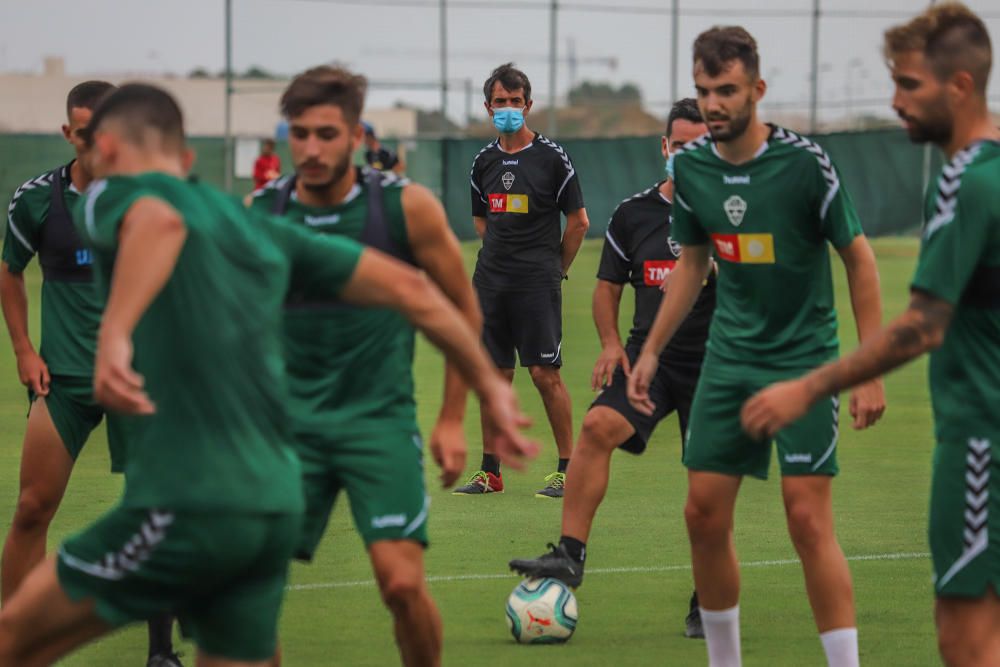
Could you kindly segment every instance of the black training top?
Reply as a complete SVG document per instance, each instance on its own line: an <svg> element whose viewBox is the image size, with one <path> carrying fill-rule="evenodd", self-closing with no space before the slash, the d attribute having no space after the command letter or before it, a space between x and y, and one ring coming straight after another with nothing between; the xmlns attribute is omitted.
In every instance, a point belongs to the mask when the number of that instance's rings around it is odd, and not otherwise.
<svg viewBox="0 0 1000 667"><path fill-rule="evenodd" d="M602 280L617 284L631 283L635 291L635 309L632 328L627 342L631 345L640 345L645 341L657 312L662 296L660 285L674 267L680 255L681 247L670 239L672 204L660 193L658 184L621 202L612 215L607 231L597 277ZM715 304L716 280L712 273L700 294L693 308L664 351L665 356L675 358L702 357Z"/></svg>
<svg viewBox="0 0 1000 667"><path fill-rule="evenodd" d="M558 287L561 283L561 249L562 229L560 213L566 214L583 208L584 204L577 175L570 159L562 147L536 132L531 144L514 153L506 153L499 147L499 139L486 146L474 159L471 175L472 214L488 220L473 279L477 286L493 289L514 290L531 290L547 287Z"/></svg>

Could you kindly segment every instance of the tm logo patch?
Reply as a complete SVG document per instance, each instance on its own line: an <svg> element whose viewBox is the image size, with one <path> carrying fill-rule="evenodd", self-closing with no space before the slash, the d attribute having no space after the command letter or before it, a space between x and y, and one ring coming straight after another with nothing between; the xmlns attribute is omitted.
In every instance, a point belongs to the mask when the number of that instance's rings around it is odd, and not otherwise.
<svg viewBox="0 0 1000 667"><path fill-rule="evenodd" d="M489 194L490 213L511 213L526 214L529 210L528 196L525 194L509 194L502 193L498 194Z"/></svg>

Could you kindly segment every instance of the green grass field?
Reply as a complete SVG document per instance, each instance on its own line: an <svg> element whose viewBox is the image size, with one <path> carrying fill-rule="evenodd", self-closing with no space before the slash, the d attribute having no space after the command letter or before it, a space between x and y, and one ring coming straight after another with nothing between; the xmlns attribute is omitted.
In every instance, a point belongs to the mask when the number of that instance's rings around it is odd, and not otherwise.
<svg viewBox="0 0 1000 667"><path fill-rule="evenodd" d="M427 472L433 499L427 569L445 624L445 665L615 665L705 665L704 643L683 638L683 620L692 586L682 512L686 486L675 416L660 425L645 456L614 455L611 485L588 544L588 577L579 592L580 620L575 637L564 646L519 646L509 637L504 618L504 599L518 580L505 569L509 557L537 555L559 535L560 502L533 498L543 476L554 469L556 453L541 404L525 371L515 381L526 410L536 421L532 433L543 442L543 453L526 474L506 474L506 494L483 497L456 497L440 489L431 463ZM871 665L936 665L930 568L925 533L932 439L924 360L891 376L887 382L888 410L881 424L866 432L853 432L845 422L839 452L842 473L834 487L839 539L851 562L857 602L862 662ZM329 665L378 666L398 664L388 613L381 605L360 540L353 531L345 501L339 507L313 565L294 565L281 626L286 664L292 667ZM746 481L738 504L736 538L742 567L742 633L745 666L825 665L805 594L802 576L785 529L778 485L773 470L771 482ZM590 297L600 251L599 241L586 242L564 290L564 376L572 397L577 428L591 399L588 379L599 347L590 316ZM108 473L103 431L84 450L51 535L51 545L92 520L116 502L122 481ZM10 351L0 354L0 490L0 515L5 532L16 500L20 446L26 405ZM909 239L876 241L886 315L893 316L904 308L918 244ZM76 666L137 667L145 662L145 628L133 627L96 643L62 663ZM428 433L440 401L441 357L421 341L416 368L422 430ZM835 276L845 349L856 341L842 267L835 261ZM467 423L471 467L479 464L478 414L471 402ZM630 294L623 303L623 325L632 314ZM471 270L476 248L468 243L464 249ZM186 664L193 665L193 648L185 644ZM31 274L37 300L38 275Z"/></svg>

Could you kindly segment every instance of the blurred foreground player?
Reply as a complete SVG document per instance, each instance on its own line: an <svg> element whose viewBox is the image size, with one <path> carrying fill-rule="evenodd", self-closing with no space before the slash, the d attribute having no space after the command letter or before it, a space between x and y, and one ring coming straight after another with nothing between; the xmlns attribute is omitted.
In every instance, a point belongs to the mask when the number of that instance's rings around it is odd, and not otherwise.
<svg viewBox="0 0 1000 667"><path fill-rule="evenodd" d="M523 421L512 392L491 365L474 334L444 297L419 273L346 239L317 238L287 222L246 212L236 200L209 187L183 180L193 156L186 148L180 110L167 92L135 83L121 88L99 105L88 128L95 182L87 193L77 227L94 253L98 283L109 295L99 335L94 380L96 399L108 409L131 415L125 492L118 506L82 532L66 540L57 554L34 569L0 614L0 667L47 665L83 643L127 623L168 609L176 611L199 649L198 664L207 667L265 666L276 663L276 627L290 559L299 538L303 505L300 465L289 444L280 326L283 303L290 289L324 289L351 302L399 308L456 362L506 437L504 452L515 459L535 448L517 432Z"/></svg>

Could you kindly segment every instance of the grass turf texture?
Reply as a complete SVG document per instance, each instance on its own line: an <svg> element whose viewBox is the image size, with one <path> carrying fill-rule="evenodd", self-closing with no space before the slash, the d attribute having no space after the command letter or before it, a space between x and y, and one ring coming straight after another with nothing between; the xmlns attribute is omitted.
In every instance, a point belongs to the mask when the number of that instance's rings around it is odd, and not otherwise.
<svg viewBox="0 0 1000 667"><path fill-rule="evenodd" d="M492 665L705 665L704 642L683 638L683 622L692 586L682 512L686 488L675 416L661 424L642 458L618 452L613 459L611 482L588 545L588 576L578 592L581 619L575 636L564 646L515 645L506 628L503 603L519 579L506 571L507 559L542 554L546 542L558 539L561 502L533 497L558 458L541 403L526 372L519 370L515 381L525 409L534 420L533 434L543 442L543 453L526 474L505 474L506 493L484 497L455 497L439 488L436 469L428 458L427 477L433 499L426 566L445 625L444 665L460 665L484 659ZM849 557L877 556L852 561L863 664L906 666L936 664L929 561L925 527L933 439L924 359L887 378L888 411L879 426L861 433L850 429L845 399L839 453L842 471L834 486L837 526L842 547ZM313 565L294 565L280 629L286 664L291 667L328 665L379 666L398 663L389 617L371 581L368 561L342 497ZM735 541L743 567L741 608L744 663L747 667L825 664L798 567L785 527L776 467L767 483L747 480L738 501ZM572 397L575 433L592 398L588 381L600 346L591 321L590 302L601 244L587 241L564 287L564 378ZM116 502L122 479L109 475L103 427L84 449L51 532L50 549L70 533L85 526ZM24 389L17 384L14 357L7 347L0 357L0 514L5 535L14 508L26 405ZM905 308L917 247L915 239L875 241L887 319ZM146 628L135 625L82 650L61 664L75 666L134 667L145 663ZM422 430L428 435L439 405L441 392L441 357L421 340L415 368ZM843 269L833 262L844 349L854 348L855 337ZM466 430L470 447L468 473L478 467L480 447L477 407L470 401ZM37 319L39 275L34 267L29 272L33 316ZM627 333L633 298L627 293L622 306L622 333ZM471 271L477 246L467 243L463 249ZM186 664L194 664L193 646L182 644Z"/></svg>

